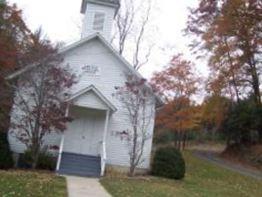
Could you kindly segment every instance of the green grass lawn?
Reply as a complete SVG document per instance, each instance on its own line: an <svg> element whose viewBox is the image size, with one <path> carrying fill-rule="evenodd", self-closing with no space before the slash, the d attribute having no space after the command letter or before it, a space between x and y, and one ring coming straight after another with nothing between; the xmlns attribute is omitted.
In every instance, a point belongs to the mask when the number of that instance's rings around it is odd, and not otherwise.
<svg viewBox="0 0 262 197"><path fill-rule="evenodd" d="M184 197L253 197L262 197L262 181L259 181L219 167L202 160L198 159L191 155L192 154L188 152L184 154L187 170L185 179L181 181L170 180L166 179L153 177L146 179L111 178L105 178L101 180L102 185L111 193L113 197Z"/></svg>
<svg viewBox="0 0 262 197"><path fill-rule="evenodd" d="M18 196L25 197L66 197L67 195L65 178L56 176L53 174L39 172L21 171L0 171L0 196L3 197L20 197Z"/></svg>

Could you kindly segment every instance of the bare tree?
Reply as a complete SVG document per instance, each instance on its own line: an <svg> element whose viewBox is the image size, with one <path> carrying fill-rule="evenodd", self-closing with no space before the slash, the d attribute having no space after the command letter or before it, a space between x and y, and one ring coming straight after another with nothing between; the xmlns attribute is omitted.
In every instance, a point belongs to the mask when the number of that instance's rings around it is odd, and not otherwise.
<svg viewBox="0 0 262 197"><path fill-rule="evenodd" d="M152 0L142 1L136 6L134 0L121 0L121 7L116 17L115 28L115 33L111 42L116 41L119 52L122 56L126 52L131 53L133 67L138 70L149 61L149 60L154 44L145 42L147 35L147 30L149 26L152 7ZM131 47L125 47L130 44Z"/></svg>
<svg viewBox="0 0 262 197"><path fill-rule="evenodd" d="M146 79L138 79L134 77L128 76L128 79L124 87L116 87L117 91L115 95L119 99L127 113L128 118L131 124L131 128L124 131L120 132L121 138L126 140L129 150L130 165L129 172L129 176L134 176L136 168L144 162L144 158L143 157L145 145L146 141L152 137L148 130L151 122L153 121L154 107L154 100L152 96L152 91L146 85Z"/></svg>
<svg viewBox="0 0 262 197"><path fill-rule="evenodd" d="M134 21L135 11L133 0L123 0L121 4L121 8L117 13L115 22L116 30L115 34L112 40L112 41L117 38L119 39L117 40L119 53L122 55L124 51L127 38L128 38L128 36L131 32L133 25ZM127 7L128 5L128 9Z"/></svg>

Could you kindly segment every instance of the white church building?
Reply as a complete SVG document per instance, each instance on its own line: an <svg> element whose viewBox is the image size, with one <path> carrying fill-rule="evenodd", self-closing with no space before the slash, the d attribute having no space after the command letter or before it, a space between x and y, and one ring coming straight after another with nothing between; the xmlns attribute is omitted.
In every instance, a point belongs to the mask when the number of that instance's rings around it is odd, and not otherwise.
<svg viewBox="0 0 262 197"><path fill-rule="evenodd" d="M78 41L60 50L60 53L64 59L62 64L70 66L74 72L81 75L77 83L72 88L71 104L69 108L68 113L74 117L74 120L68 124L67 130L62 134L53 133L45 138L45 144L50 145L57 145L59 148L56 153L58 157L57 162L57 172L63 174L68 174L84 176L103 176L106 170L110 168L125 170L129 168L129 149L127 143L119 137L115 133L131 128L131 124L128 116L121 102L114 95L116 86L123 86L127 80L126 75L133 75L142 79L142 77L113 47L110 43L111 37L111 32L115 16L120 6L119 0L82 0L81 12L84 16L81 39ZM150 139L146 141L143 156L143 161L139 167L142 171L150 169L151 154L155 115L153 113L147 132ZM26 147L11 134L9 134L9 139L11 150L15 153L20 154L24 152ZM152 92L152 106L154 110L161 104L161 100Z"/></svg>

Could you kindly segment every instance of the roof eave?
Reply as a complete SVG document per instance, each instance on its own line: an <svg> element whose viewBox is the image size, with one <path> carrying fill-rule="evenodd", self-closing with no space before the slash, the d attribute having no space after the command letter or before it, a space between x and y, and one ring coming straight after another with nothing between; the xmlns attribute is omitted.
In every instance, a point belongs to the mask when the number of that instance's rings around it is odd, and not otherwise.
<svg viewBox="0 0 262 197"><path fill-rule="evenodd" d="M116 112L117 110L117 109L102 93L93 85L92 85L88 86L88 87L81 90L70 97L67 101L72 101L79 97L87 92L91 91L95 92L95 93L108 107L112 112Z"/></svg>

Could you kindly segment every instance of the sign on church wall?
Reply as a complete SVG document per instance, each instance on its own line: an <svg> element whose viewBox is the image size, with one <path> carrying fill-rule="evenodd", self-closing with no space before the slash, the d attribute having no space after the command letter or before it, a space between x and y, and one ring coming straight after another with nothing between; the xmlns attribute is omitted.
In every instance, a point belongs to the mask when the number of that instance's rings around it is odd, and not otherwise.
<svg viewBox="0 0 262 197"><path fill-rule="evenodd" d="M82 70L86 73L90 75L92 75L96 76L100 74L100 68L98 66L94 65L86 65L82 67Z"/></svg>

